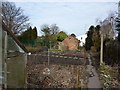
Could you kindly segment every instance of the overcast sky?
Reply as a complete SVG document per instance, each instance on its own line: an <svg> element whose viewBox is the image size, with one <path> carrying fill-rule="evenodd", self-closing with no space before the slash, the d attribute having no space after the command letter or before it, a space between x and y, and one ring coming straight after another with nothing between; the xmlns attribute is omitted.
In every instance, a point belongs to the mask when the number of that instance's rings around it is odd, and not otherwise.
<svg viewBox="0 0 120 90"><path fill-rule="evenodd" d="M96 24L96 19L98 18L102 20L106 18L110 12L118 11L117 10L117 1L119 0L114 1L116 0L104 0L105 1L107 2L95 2L100 0L92 0L91 2L87 2L89 0L85 0L86 2L79 2L79 0L72 1L68 0L66 3L65 0L62 0L62 2L58 2L57 0L54 2L54 0L49 0L52 2L49 2L46 0L43 3L42 0L39 2L31 2L33 1L25 2L15 2L16 6L20 7L24 10L24 14L28 16L29 16L32 27L36 26L38 30L38 35L41 35L40 29L41 25L46 24L50 25L53 24L57 24L60 28L62 30L68 33L68 34L75 33L77 36L85 34L90 26ZM20 1L22 0L18 0Z"/></svg>

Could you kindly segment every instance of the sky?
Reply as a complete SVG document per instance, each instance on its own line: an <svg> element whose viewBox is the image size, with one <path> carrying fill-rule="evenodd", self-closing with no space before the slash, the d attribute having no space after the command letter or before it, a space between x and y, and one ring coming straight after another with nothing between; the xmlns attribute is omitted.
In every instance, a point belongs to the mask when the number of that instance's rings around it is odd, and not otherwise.
<svg viewBox="0 0 120 90"><path fill-rule="evenodd" d="M120 0L7 0L9 1L22 2L118 2ZM3 0L3 1L4 1L5 0Z"/></svg>
<svg viewBox="0 0 120 90"><path fill-rule="evenodd" d="M32 27L36 26L38 30L38 36L41 36L42 34L41 30L40 32L41 25L46 24L50 25L53 24L57 24L57 25L60 29L61 30L65 31L68 34L74 33L77 36L83 35L87 32L89 27L92 25L96 25L96 19L104 20L108 15L111 12L117 11L117 2L118 0L100 0L94 0L87 2L89 0L80 0L82 1L77 0L73 1L68 0L68 1L63 0L60 2L56 0L54 1L55 0L46 1L48 0L42 1L31 1L31 0L28 2L27 0L23 0L27 2L21 2L22 1L20 0L16 1L15 3L17 7L21 7L24 11L24 15L29 16L31 25ZM19 2L17 1L21 1ZM102 1L104 2L101 2Z"/></svg>

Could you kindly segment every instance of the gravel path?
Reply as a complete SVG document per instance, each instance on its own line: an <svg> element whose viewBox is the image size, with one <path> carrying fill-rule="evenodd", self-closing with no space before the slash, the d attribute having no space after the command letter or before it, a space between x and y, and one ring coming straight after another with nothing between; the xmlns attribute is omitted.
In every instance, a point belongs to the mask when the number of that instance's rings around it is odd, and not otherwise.
<svg viewBox="0 0 120 90"><path fill-rule="evenodd" d="M87 70L89 74L88 86L89 90L91 88L98 88L96 89L102 88L98 75L94 66L92 66L92 62L90 56L90 54L88 54L89 65L87 65Z"/></svg>

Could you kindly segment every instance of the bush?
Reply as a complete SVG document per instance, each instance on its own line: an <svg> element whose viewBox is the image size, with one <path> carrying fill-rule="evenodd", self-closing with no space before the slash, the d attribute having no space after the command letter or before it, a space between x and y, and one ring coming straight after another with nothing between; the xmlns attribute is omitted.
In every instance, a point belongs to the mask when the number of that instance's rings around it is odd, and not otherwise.
<svg viewBox="0 0 120 90"><path fill-rule="evenodd" d="M104 56L107 58L104 59L106 63L111 65L120 64L120 43L116 41L108 41L110 42L106 42L104 48Z"/></svg>
<svg viewBox="0 0 120 90"><path fill-rule="evenodd" d="M91 52L94 53L98 52L97 51L97 48L94 46L91 47Z"/></svg>

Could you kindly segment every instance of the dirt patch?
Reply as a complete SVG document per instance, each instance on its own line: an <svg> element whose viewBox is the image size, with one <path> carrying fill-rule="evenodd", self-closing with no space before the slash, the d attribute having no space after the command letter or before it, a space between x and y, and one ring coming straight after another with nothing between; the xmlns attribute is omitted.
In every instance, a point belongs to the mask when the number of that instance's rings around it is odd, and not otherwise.
<svg viewBox="0 0 120 90"><path fill-rule="evenodd" d="M31 66L28 62L27 68L28 72L28 80L27 78L28 83L27 87L30 88L71 88L86 87L87 83L87 73L85 69L86 69L85 66L81 66L69 65L53 65L37 64L38 65L32 64Z"/></svg>

